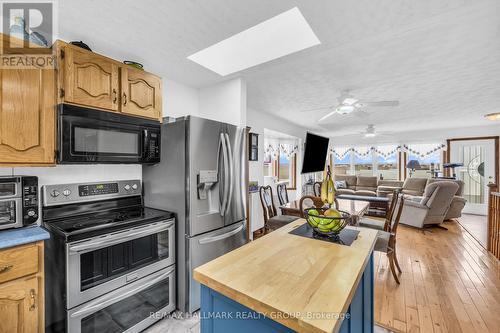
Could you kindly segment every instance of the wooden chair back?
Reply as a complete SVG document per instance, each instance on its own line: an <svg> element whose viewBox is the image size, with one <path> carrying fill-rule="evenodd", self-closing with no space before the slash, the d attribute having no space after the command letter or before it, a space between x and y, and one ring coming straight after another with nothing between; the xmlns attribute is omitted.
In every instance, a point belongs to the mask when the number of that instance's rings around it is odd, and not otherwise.
<svg viewBox="0 0 500 333"><path fill-rule="evenodd" d="M290 202L289 201L286 184L278 184L277 187L277 194L280 205L281 206L286 204Z"/></svg>
<svg viewBox="0 0 500 333"><path fill-rule="evenodd" d="M404 207L404 203L405 199L403 193L398 193L396 197L397 197L397 202L393 205L395 206L394 211L391 218L391 223L389 232L391 233L391 239L395 242L397 230L399 225L401 215Z"/></svg>
<svg viewBox="0 0 500 333"><path fill-rule="evenodd" d="M321 188L322 182L314 182L313 187L313 191L315 196L320 197L321 193Z"/></svg>
<svg viewBox="0 0 500 333"><path fill-rule="evenodd" d="M391 227L392 221L393 216L397 206L399 194L401 193L401 189L397 189L393 191L392 196L391 202L387 212L385 221L384 230L385 231L389 232Z"/></svg>
<svg viewBox="0 0 500 333"><path fill-rule="evenodd" d="M307 199L308 200L312 201L313 206L317 208L320 208L324 206L324 204L320 197L316 196L304 196L300 199L299 203L299 207L302 219L303 218L305 218L304 209L309 208L311 208L311 206L304 207L304 203Z"/></svg>
<svg viewBox="0 0 500 333"><path fill-rule="evenodd" d="M261 204L263 209L264 221L264 222L266 226L270 218L277 216L277 212L276 207L274 201L273 192L271 186L267 185L269 186L261 186L259 189L259 193Z"/></svg>

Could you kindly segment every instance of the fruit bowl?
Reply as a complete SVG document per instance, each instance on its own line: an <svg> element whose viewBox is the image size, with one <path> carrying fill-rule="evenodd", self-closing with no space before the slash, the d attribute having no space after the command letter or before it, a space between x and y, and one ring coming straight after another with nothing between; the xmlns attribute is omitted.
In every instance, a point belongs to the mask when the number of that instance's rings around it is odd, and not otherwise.
<svg viewBox="0 0 500 333"><path fill-rule="evenodd" d="M313 229L317 234L325 236L333 236L337 235L348 225L352 218L350 214L344 211L335 211L337 212L336 216L331 216L325 215L325 212L330 209L326 208L309 208L304 210L306 219L308 223Z"/></svg>

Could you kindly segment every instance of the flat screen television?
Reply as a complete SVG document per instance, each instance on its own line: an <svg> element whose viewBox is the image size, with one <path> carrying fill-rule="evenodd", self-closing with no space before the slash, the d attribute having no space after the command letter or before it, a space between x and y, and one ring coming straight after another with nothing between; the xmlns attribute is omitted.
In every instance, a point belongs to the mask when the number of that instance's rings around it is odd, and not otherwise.
<svg viewBox="0 0 500 333"><path fill-rule="evenodd" d="M306 136L305 147L302 168L302 174L315 172L319 172L324 170L325 166L329 143L329 138L313 134L308 132Z"/></svg>

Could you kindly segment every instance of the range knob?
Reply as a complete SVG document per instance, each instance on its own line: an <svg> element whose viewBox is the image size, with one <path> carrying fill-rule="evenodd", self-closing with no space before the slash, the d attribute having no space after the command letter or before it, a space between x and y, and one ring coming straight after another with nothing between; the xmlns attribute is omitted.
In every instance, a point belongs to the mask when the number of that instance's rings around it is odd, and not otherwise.
<svg viewBox="0 0 500 333"><path fill-rule="evenodd" d="M50 194L51 196L55 198L56 196L57 198L60 194L60 192L56 190L53 190Z"/></svg>
<svg viewBox="0 0 500 333"><path fill-rule="evenodd" d="M35 210L31 209L29 211L28 209L27 215L31 217L34 217L36 214Z"/></svg>
<svg viewBox="0 0 500 333"><path fill-rule="evenodd" d="M124 187L125 190L128 191L129 191L131 187L130 186L129 184L126 184Z"/></svg>
<svg viewBox="0 0 500 333"><path fill-rule="evenodd" d="M71 193L72 192L68 189L66 189L63 191L63 195L65 196L69 196Z"/></svg>
<svg viewBox="0 0 500 333"><path fill-rule="evenodd" d="M138 185L134 183L132 186L132 188L133 190L137 190L138 189Z"/></svg>

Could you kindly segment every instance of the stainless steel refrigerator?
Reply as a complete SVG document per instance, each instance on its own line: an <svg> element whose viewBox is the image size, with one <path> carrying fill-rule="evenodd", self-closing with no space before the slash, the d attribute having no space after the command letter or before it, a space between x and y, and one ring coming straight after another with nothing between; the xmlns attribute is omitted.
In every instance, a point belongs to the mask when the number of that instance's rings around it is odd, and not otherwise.
<svg viewBox="0 0 500 333"><path fill-rule="evenodd" d="M182 311L190 313L200 308L200 285L193 280L193 269L246 243L246 140L245 128L240 128L232 125L191 116L179 118L174 122L162 124L161 136L161 163L151 166L143 166L143 183L145 206L173 211L177 214L177 236L176 240L177 258L177 306Z"/></svg>

